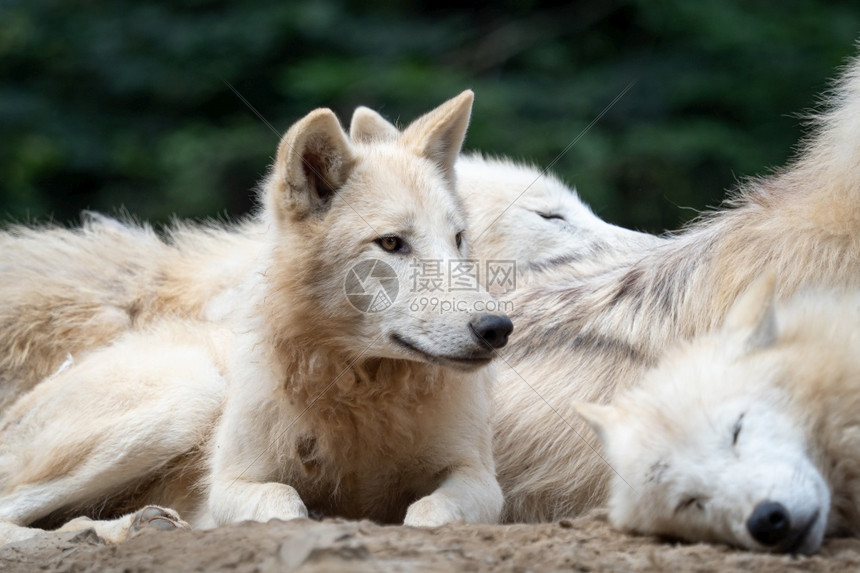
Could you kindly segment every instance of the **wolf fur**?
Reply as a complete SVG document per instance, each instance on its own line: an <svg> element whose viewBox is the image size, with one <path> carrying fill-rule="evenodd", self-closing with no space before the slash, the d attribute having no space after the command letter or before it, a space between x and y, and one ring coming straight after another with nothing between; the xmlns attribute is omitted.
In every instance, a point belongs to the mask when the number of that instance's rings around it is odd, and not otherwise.
<svg viewBox="0 0 860 573"><path fill-rule="evenodd" d="M674 347L645 376L641 385L620 395L609 406L582 404L576 407L596 431L615 470L609 495L610 519L616 527L643 533L667 535L692 541L723 542L748 549L810 554L817 550L825 533L860 533L860 341L860 291L804 293L777 305L773 300L773 276L755 283L732 308L723 328Z"/></svg>
<svg viewBox="0 0 860 573"><path fill-rule="evenodd" d="M618 390L633 386L671 343L709 330L721 323L734 299L757 277L769 270L781 278L776 295L782 301L802 288L860 286L860 61L854 61L837 84L829 109L815 118L813 130L790 165L770 176L745 182L722 210L705 216L685 231L662 242L629 252L622 261L595 251L593 257L607 261L598 271L593 260L584 264L574 261L545 270L514 293L512 316L519 326L517 341L502 353L504 363L495 395L494 445L499 478L506 496L505 519L516 521L549 520L580 513L605 501L608 477L613 473L586 438L588 431L573 410L575 400L608 403Z"/></svg>
<svg viewBox="0 0 860 573"><path fill-rule="evenodd" d="M683 232L619 258L593 254L607 263L597 271L593 260L583 264L573 261L545 271L514 293L512 318L519 324L517 341L502 353L504 362L495 394L494 446L499 478L506 496L505 519L516 521L549 520L580 513L604 502L610 469L590 444L586 427L573 410L575 400L608 403L617 391L634 385L672 342L706 332L721 323L734 299L757 277L769 270L780 278L776 298L782 301L802 288L860 286L860 61L855 60L835 87L828 110L814 118L814 127L792 163L770 176L745 182L722 210L705 216Z"/></svg>
<svg viewBox="0 0 860 573"><path fill-rule="evenodd" d="M143 526L165 527L208 526L243 520L291 519L312 513L429 526L455 521L492 522L498 519L503 502L491 454L489 359L510 333L510 321L499 313L478 312L492 300L486 291L456 292L457 299L475 311L449 312L410 308L407 293L412 258L441 261L441 266L469 255L466 214L455 186L454 164L466 131L473 95L467 91L412 123L393 141L350 142L331 110L316 110L295 124L282 139L271 173L263 185L260 215L238 225L176 225L161 236L148 227L90 215L80 229L14 227L0 234L0 373L3 408L0 425L0 533L8 542L77 516L66 529L93 527L108 540L119 541ZM402 293L387 311L363 314L350 305L343 291L348 269L359 260L382 260L394 270Z"/></svg>
<svg viewBox="0 0 860 573"><path fill-rule="evenodd" d="M609 402L617 391L633 386L671 344L719 326L733 301L757 277L769 270L780 277L777 299L783 299L805 287L860 286L860 60L854 60L835 86L826 111L814 117L812 129L793 163L766 178L752 179L741 186L723 209L706 215L681 233L661 238L619 229L597 219L572 191L536 169L473 156L462 158L457 167L463 194L474 217L479 258L517 259L519 272L517 289L509 296L518 330L516 339L500 355L499 382L494 388L494 446L498 475L506 498L505 521L545 521L575 515L605 502L610 469L590 441L588 428L574 410L575 401ZM393 137L396 128L369 110L359 108L352 120L351 137Z"/></svg>

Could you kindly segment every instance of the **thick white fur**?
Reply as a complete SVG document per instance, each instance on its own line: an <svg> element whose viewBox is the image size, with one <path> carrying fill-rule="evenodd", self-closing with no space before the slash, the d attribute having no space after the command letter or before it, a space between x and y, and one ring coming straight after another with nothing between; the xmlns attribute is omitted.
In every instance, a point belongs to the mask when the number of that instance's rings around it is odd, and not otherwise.
<svg viewBox="0 0 860 573"><path fill-rule="evenodd" d="M618 397L611 406L580 405L581 412L598 432L615 471L610 494L611 521L618 527L648 534L665 534L693 541L716 541L756 550L812 553L819 547L825 532L860 534L860 348L860 291L804 293L774 308L772 297L773 279L759 281L735 305L724 328L673 348L645 377L641 386ZM757 505L764 502L779 502L789 513L791 526L785 540L765 546L752 536L746 524Z"/></svg>
<svg viewBox="0 0 860 573"><path fill-rule="evenodd" d="M264 207L257 218L235 226L176 225L162 239L148 227L125 224L93 214L80 229L14 227L0 235L0 377L4 410L0 425L0 534L9 541L79 515L102 520L73 519L66 529L93 527L108 540L119 541L141 526L184 526L175 513L152 507L109 520L150 503L175 509L195 527L243 520L291 519L312 513L429 526L455 521L494 522L503 507L491 452L489 350L474 336L470 323L492 299L486 291L436 293L440 299L457 297L461 313L409 306L412 258L440 261L446 281L448 261L468 257L468 236L458 248L456 235L468 229L464 209L455 189L453 166L468 123L473 94L466 91L415 122L393 141L350 142L330 110L316 110L294 125L283 138L273 169L263 188ZM387 311L363 314L348 304L343 285L351 265L365 259L383 260L397 273L401 294ZM408 244L409 253L384 251L376 239L396 234Z"/></svg>

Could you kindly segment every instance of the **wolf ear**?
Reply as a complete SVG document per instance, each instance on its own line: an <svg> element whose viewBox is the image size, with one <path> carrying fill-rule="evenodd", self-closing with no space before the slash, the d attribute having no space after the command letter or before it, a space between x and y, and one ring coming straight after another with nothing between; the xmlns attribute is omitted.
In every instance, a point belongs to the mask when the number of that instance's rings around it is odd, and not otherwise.
<svg viewBox="0 0 860 573"><path fill-rule="evenodd" d="M361 106L354 111L349 130L351 139L356 142L368 142L373 141L392 142L397 140L400 136L400 132L395 125L389 122L378 113L369 108Z"/></svg>
<svg viewBox="0 0 860 573"><path fill-rule="evenodd" d="M449 183L453 185L455 181L454 166L462 146L469 123L474 94L471 90L466 90L413 122L403 131L402 142L413 149L417 154L430 160L437 164Z"/></svg>
<svg viewBox="0 0 860 573"><path fill-rule="evenodd" d="M606 447L609 433L618 417L616 409L611 406L579 401L574 401L572 405L574 409L588 424L594 432L602 444Z"/></svg>
<svg viewBox="0 0 860 573"><path fill-rule="evenodd" d="M734 332L751 331L746 342L745 349L750 351L769 347L775 343L777 336L777 328L774 304L776 278L772 272L768 272L752 283L744 293L740 295L727 315L724 330L728 332Z"/></svg>
<svg viewBox="0 0 860 573"><path fill-rule="evenodd" d="M267 192L278 214L297 220L313 215L320 215L327 211L338 189L345 183L355 164L355 157L351 144L333 112L328 109L316 109L293 125L281 139L272 176L269 182Z"/></svg>

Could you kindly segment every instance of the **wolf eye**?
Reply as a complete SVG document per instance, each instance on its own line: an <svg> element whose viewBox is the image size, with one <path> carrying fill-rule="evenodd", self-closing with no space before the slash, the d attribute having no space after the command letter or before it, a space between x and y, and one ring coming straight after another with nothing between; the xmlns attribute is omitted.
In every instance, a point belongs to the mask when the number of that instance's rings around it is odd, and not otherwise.
<svg viewBox="0 0 860 573"><path fill-rule="evenodd" d="M375 242L384 250L388 252L405 252L407 248L405 243L401 238L394 235L386 235L376 239Z"/></svg>
<svg viewBox="0 0 860 573"><path fill-rule="evenodd" d="M546 220L559 220L566 223L566 219L562 215L553 213L548 213L550 214L538 212L537 214Z"/></svg>
<svg viewBox="0 0 860 573"><path fill-rule="evenodd" d="M461 248L463 239L463 231L459 232L455 235L455 237L456 246L459 250Z"/></svg>
<svg viewBox="0 0 860 573"><path fill-rule="evenodd" d="M700 510L703 510L706 499L700 496L685 496L675 508L675 513L679 512L692 507L695 507Z"/></svg>
<svg viewBox="0 0 860 573"><path fill-rule="evenodd" d="M733 433L732 444L734 447L737 443L742 427L742 421L745 414L741 414L735 423L733 427Z"/></svg>

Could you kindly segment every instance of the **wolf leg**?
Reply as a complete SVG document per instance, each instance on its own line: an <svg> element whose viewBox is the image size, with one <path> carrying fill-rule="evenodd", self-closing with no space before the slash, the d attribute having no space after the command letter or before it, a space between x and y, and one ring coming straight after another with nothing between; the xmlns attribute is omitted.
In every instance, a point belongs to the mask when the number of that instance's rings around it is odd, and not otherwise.
<svg viewBox="0 0 860 573"><path fill-rule="evenodd" d="M13 526L26 526L58 510L93 507L160 471L168 462L201 445L218 416L226 384L213 363L210 347L193 345L169 328L156 333L133 335L88 356L46 380L13 404L0 420L0 520L12 538L18 535ZM133 523L158 525L156 516L145 513L115 520L114 525L74 520L67 527L103 529L107 539L117 539L117 531L133 532Z"/></svg>
<svg viewBox="0 0 860 573"><path fill-rule="evenodd" d="M207 505L209 525L218 525L246 520L265 522L274 518L285 520L307 517L307 509L297 490L278 479L283 468L289 465L289 460L279 456L278 451L290 438L289 430L292 422L300 416L279 400L275 382L262 375L257 378L249 378L234 386L225 405L214 440L208 501Z"/></svg>
<svg viewBox="0 0 860 573"><path fill-rule="evenodd" d="M76 518L68 522L56 530L61 532L93 530L98 536L106 542L115 544L125 540L147 529L163 530L186 529L191 527L180 518L178 514L172 510L155 506L147 506L140 510L112 520L92 520L86 517ZM6 544L31 538L46 532L41 529L0 522L0 546Z"/></svg>
<svg viewBox="0 0 860 573"><path fill-rule="evenodd" d="M190 528L189 524L182 520L174 510L151 505L145 507L138 511L113 520L106 520L98 521L83 517L76 518L60 527L57 531L79 531L89 529L93 529L99 537L109 543L119 543L147 529L163 530L186 529Z"/></svg>

